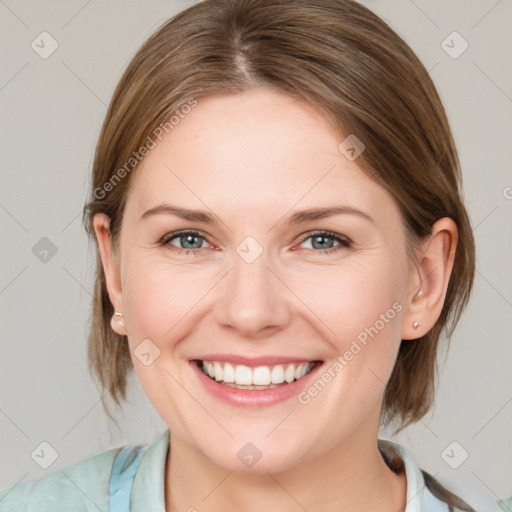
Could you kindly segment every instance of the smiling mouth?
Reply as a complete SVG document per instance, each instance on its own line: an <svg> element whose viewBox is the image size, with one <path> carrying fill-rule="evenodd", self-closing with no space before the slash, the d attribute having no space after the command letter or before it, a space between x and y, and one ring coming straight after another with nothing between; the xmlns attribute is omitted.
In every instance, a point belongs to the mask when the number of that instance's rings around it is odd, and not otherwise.
<svg viewBox="0 0 512 512"><path fill-rule="evenodd" d="M322 363L322 361L312 361L308 362L279 364L270 366L259 366L254 368L244 365L235 365L228 362L196 360L196 364L203 373L211 379L225 386L245 390L262 390L280 387L301 379L311 372L313 368Z"/></svg>

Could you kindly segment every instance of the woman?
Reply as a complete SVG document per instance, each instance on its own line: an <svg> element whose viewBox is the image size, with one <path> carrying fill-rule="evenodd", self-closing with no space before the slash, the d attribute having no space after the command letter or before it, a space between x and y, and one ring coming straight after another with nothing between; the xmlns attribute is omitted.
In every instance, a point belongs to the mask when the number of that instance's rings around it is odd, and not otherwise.
<svg viewBox="0 0 512 512"><path fill-rule="evenodd" d="M97 243L98 263L88 359L104 390L119 404L125 397L126 378L132 366L150 401L169 428L153 445L112 449L33 483L24 483L2 493L2 510L79 510L146 511L291 510L473 511L468 504L418 467L403 446L377 438L379 424L395 424L397 432L422 418L432 406L437 348L441 331L452 332L469 297L474 275L474 239L460 192L461 176L457 153L442 104L428 73L404 41L367 8L348 0L204 0L176 15L149 38L128 66L111 101L96 150L90 199L83 213L87 229Z"/></svg>

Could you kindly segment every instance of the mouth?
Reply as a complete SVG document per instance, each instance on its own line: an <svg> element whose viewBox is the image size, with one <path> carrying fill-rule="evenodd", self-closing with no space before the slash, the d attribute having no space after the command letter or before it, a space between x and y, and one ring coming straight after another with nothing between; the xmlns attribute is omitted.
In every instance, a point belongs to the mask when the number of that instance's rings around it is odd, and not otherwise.
<svg viewBox="0 0 512 512"><path fill-rule="evenodd" d="M308 375L318 366L323 362L319 360L315 360L307 362L291 362L283 364L267 365L252 367L241 364L233 364L229 362L219 361L193 360L201 372L211 380L223 386L240 390L252 390L256 391L269 390L286 386L302 379Z"/></svg>

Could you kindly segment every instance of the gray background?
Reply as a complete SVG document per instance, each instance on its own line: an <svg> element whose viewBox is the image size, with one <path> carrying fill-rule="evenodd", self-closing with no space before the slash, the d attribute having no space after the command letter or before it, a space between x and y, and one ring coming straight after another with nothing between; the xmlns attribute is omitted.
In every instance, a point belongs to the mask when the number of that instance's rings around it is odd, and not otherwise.
<svg viewBox="0 0 512 512"><path fill-rule="evenodd" d="M0 0L0 30L3 40L0 67L1 154L0 227L1 240L0 301L2 328L0 367L0 489L22 481L32 481L99 452L129 442L152 442L166 427L144 395L134 375L130 383L129 402L118 416L121 428L109 424L101 408L99 390L87 373L85 334L90 313L94 253L81 224L81 210L85 201L95 143L114 87L137 48L165 19L193 2L177 1L48 2ZM465 182L465 197L477 239L478 261L474 294L451 343L446 361L441 353L441 377L435 408L421 421L393 439L409 449L416 462L478 508L490 512L500 510L493 501L512 494L512 270L512 182L511 163L512 59L512 6L510 0L453 1L401 0L369 0L362 2L383 17L411 46L430 72L446 107L460 154ZM58 452L58 457L48 469L39 468L30 455L45 440ZM30 46L43 30L49 32L60 46L45 60ZM455 30L468 42L469 48L456 59L447 54L441 42ZM51 240L58 251L44 262L32 251L43 236ZM461 50L461 40L447 41L453 51ZM469 457L455 470L446 461L460 463L466 451ZM382 429L380 437L391 438Z"/></svg>

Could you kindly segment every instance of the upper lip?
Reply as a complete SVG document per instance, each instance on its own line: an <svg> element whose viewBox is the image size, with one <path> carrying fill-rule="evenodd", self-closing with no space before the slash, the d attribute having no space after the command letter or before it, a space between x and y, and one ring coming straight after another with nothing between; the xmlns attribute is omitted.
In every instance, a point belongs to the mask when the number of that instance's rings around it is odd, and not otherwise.
<svg viewBox="0 0 512 512"><path fill-rule="evenodd" d="M192 360L227 362L236 365L244 365L249 367L268 366L282 364L299 363L306 363L320 361L317 359L311 359L294 357L278 356L271 356L249 357L241 355L227 354L206 354L193 358Z"/></svg>

